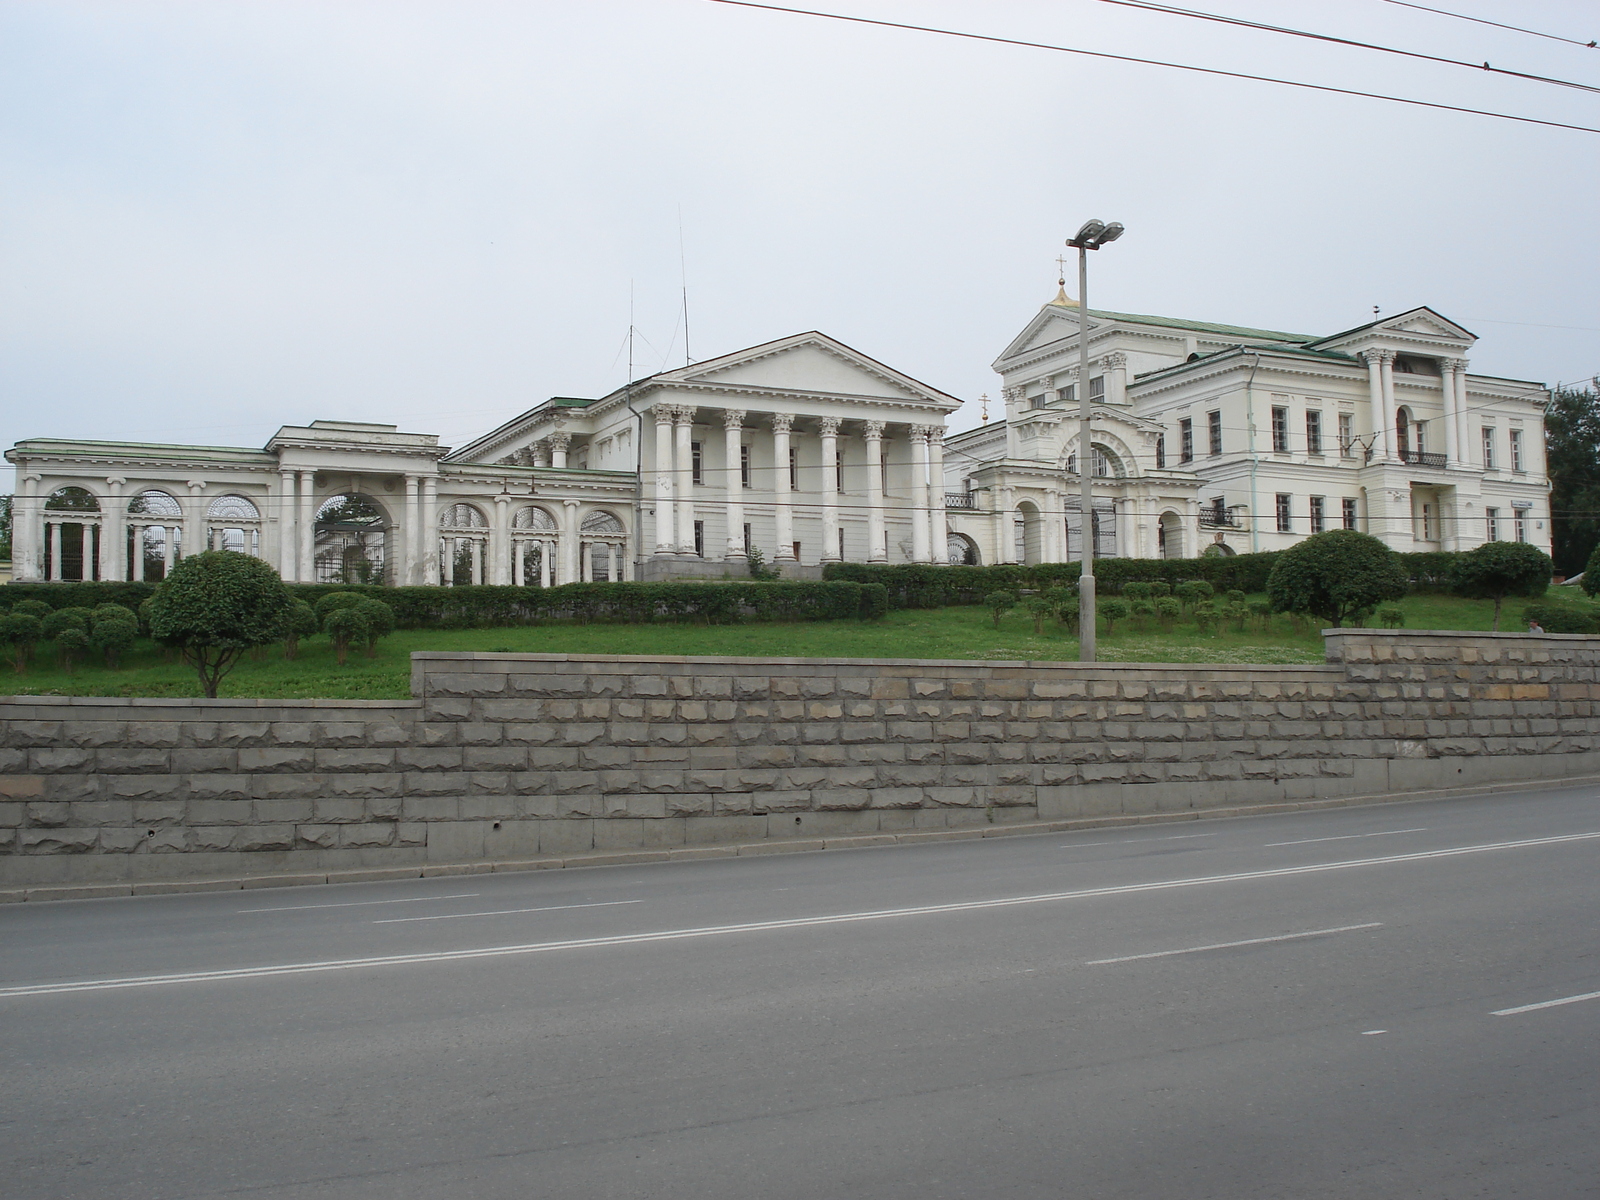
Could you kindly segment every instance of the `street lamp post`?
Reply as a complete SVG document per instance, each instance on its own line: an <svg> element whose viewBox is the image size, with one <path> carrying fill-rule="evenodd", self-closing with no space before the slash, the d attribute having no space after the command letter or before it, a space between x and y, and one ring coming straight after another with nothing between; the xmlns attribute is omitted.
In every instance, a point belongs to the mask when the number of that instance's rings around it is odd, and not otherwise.
<svg viewBox="0 0 1600 1200"><path fill-rule="evenodd" d="M1117 239L1125 230L1119 222L1107 224L1095 219L1085 224L1066 244L1079 251L1079 306L1080 328L1078 393L1079 407L1078 470L1080 478L1080 527L1081 557L1079 620L1080 646L1079 661L1096 662L1096 586L1094 572L1093 466L1091 436L1091 405L1089 393L1089 308L1087 298L1087 253Z"/></svg>

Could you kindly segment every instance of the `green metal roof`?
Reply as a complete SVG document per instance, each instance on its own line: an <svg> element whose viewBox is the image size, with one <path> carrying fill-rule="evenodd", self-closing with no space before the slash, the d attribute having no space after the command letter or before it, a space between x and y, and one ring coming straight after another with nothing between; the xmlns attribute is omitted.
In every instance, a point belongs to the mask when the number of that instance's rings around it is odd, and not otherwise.
<svg viewBox="0 0 1600 1200"><path fill-rule="evenodd" d="M586 398L564 397L550 397L548 403L558 407L585 407L595 402L593 399Z"/></svg>
<svg viewBox="0 0 1600 1200"><path fill-rule="evenodd" d="M1192 331L1292 343L1307 343L1324 339L1316 335L1308 335L1148 315L1122 313L1099 310L1089 310L1092 316L1118 321L1167 327Z"/></svg>
<svg viewBox="0 0 1600 1200"><path fill-rule="evenodd" d="M272 458L259 448L80 440L70 439L37 438L19 441L12 449L25 455L32 453L82 453L86 454L131 453L180 455L193 457L211 454L234 456L242 455L254 458Z"/></svg>

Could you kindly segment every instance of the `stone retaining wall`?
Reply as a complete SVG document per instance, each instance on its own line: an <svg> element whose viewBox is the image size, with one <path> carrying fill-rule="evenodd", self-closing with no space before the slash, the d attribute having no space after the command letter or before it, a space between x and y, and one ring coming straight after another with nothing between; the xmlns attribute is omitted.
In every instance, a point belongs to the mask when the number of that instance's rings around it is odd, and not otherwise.
<svg viewBox="0 0 1600 1200"><path fill-rule="evenodd" d="M1600 639L1580 636L1329 630L1327 665L1221 667L1154 664L1057 664L475 654L414 654L412 702L135 700L18 697L0 700L0 886L163 880L369 868L1066 819L1188 812L1600 773Z"/></svg>

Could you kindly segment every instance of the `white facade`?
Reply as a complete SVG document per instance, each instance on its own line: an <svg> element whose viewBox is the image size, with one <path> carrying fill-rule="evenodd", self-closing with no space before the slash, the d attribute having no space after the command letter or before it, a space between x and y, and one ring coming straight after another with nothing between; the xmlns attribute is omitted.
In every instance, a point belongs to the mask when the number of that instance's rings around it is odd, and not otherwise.
<svg viewBox="0 0 1600 1200"><path fill-rule="evenodd" d="M1398 551L1466 550L1487 540L1523 540L1550 550L1548 490L1544 458L1543 415L1549 392L1540 384L1467 374L1467 356L1476 336L1425 307L1326 338L1130 314L1090 312L1089 345L1100 553L1139 557L1192 556L1215 544L1225 553L1281 549L1324 529L1351 527L1373 534ZM950 438L946 451L947 490L973 489L986 513L952 516L952 529L969 537L981 562L1043 561L1076 556L1078 308L1062 294L1045 306L994 364L1004 383L1005 420Z"/></svg>

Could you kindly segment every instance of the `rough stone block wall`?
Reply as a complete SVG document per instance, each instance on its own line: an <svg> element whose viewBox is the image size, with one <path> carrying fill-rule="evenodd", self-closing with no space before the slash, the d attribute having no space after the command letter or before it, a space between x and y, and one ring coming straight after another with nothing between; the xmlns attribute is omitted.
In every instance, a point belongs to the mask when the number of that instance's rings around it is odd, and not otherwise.
<svg viewBox="0 0 1600 1200"><path fill-rule="evenodd" d="M0 886L129 881L368 868L957 827L1051 819L1167 813L1600 773L1600 638L1553 635L1330 631L1328 665L1221 667L1181 665L709 659L480 654L415 654L412 702L171 701L15 697L0 702Z"/></svg>

